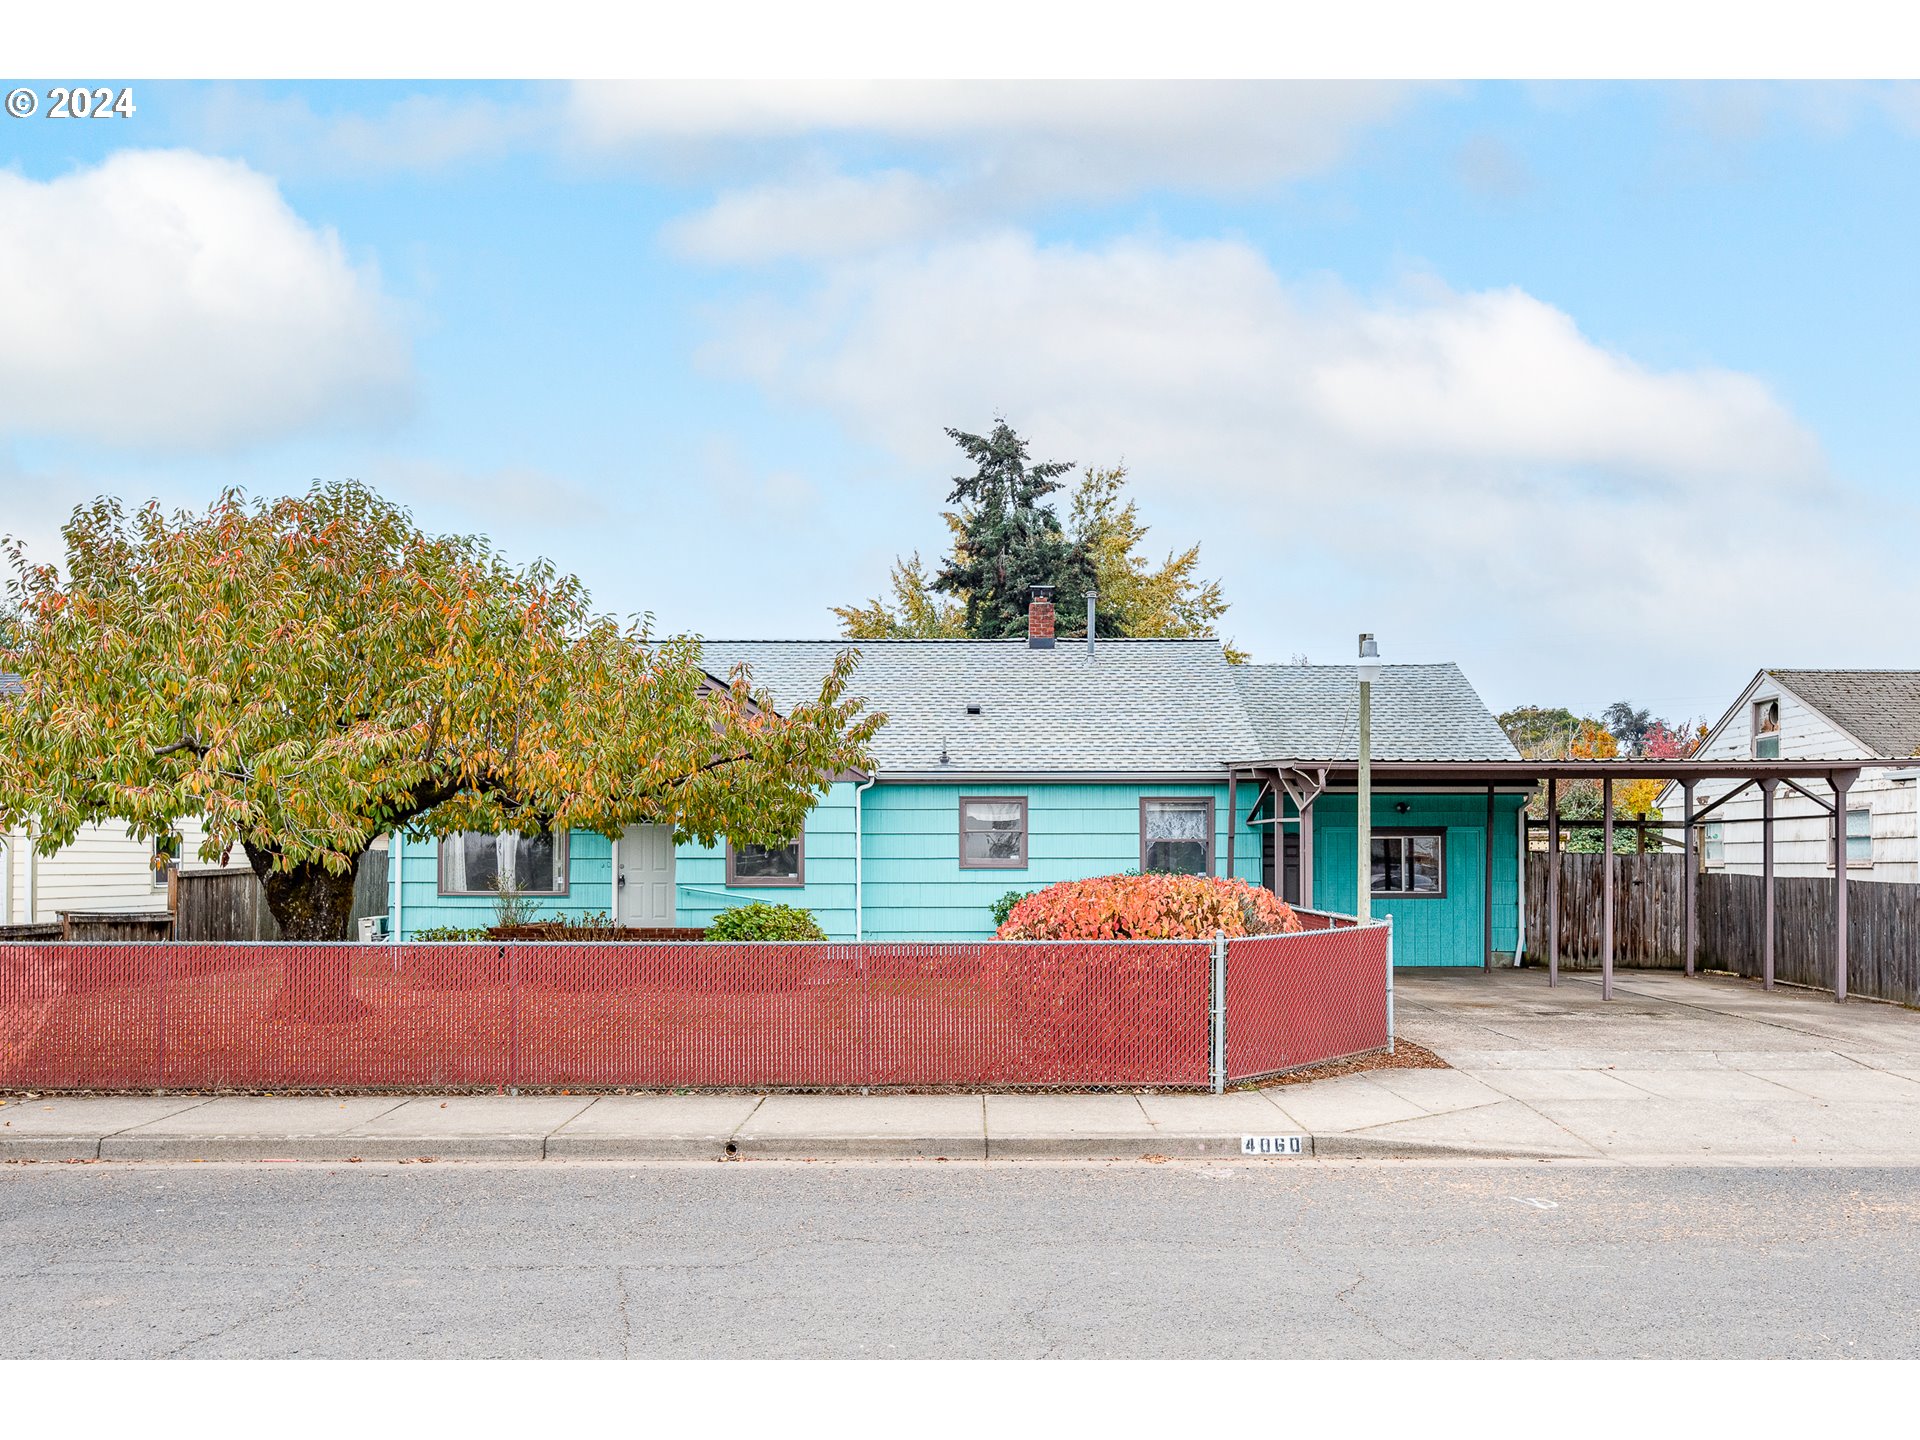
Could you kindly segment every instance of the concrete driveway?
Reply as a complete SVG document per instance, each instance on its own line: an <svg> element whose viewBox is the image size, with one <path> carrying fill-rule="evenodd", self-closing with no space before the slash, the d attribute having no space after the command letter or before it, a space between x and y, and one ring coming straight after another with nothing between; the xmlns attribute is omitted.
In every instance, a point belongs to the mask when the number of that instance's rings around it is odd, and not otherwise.
<svg viewBox="0 0 1920 1440"><path fill-rule="evenodd" d="M1750 981L1657 972L1619 972L1612 1002L1601 1002L1597 976L1564 972L1559 987L1550 989L1541 970L1403 972L1397 979L1399 1034L1429 1046L1456 1068L1451 1071L1377 1071L1277 1092L1278 1101L1318 1134L1411 1153L1480 1153L1654 1161L1689 1160L1920 1163L1920 1013L1869 1001L1844 1004L1804 991L1765 992Z"/></svg>

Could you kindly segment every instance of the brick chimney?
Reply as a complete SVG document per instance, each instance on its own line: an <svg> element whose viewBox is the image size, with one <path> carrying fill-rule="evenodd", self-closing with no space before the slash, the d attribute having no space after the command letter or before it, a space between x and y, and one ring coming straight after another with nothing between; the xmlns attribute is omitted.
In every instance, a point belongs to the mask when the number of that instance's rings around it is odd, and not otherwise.
<svg viewBox="0 0 1920 1440"><path fill-rule="evenodd" d="M1030 589L1028 638L1029 648L1053 648L1055 636L1055 616L1052 598L1054 587L1050 585L1032 585Z"/></svg>

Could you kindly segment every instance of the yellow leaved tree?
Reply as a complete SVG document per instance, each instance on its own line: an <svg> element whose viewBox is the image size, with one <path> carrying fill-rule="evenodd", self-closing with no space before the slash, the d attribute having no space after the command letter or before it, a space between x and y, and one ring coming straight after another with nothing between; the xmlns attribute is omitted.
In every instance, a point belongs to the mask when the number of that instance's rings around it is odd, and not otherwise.
<svg viewBox="0 0 1920 1440"><path fill-rule="evenodd" d="M479 538L428 535L402 510L356 482L317 484L302 496L254 501L230 490L201 514L148 505L130 514L109 498L78 508L64 528L66 566L36 564L9 538L11 619L0 630L0 669L18 673L23 690L0 705L0 824L30 823L40 852L52 853L91 821L123 820L137 838L164 836L189 815L205 824L204 859L241 851L263 883L269 907L287 939L336 940L346 933L355 871L376 836L584 829L615 836L627 823L669 823L682 838L778 844L794 834L832 776L867 764L867 744L882 719L845 696L856 652L842 654L816 694L779 715L744 671L718 680L701 669L699 641L594 613L581 582L542 562L514 569Z"/></svg>

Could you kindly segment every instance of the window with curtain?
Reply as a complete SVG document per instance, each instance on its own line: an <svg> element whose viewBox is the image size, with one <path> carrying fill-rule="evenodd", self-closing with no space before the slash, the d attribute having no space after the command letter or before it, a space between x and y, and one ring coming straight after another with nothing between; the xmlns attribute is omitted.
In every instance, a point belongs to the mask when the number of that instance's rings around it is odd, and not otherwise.
<svg viewBox="0 0 1920 1440"><path fill-rule="evenodd" d="M1210 874L1212 867L1212 801L1204 797L1147 799L1141 801L1141 869L1146 872L1166 872L1186 874Z"/></svg>
<svg viewBox="0 0 1920 1440"><path fill-rule="evenodd" d="M802 839L796 839L784 846L735 845L728 843L726 883L729 887L800 886L804 884L804 856Z"/></svg>
<svg viewBox="0 0 1920 1440"><path fill-rule="evenodd" d="M1028 805L1025 797L963 797L960 801L959 865L963 869L986 868L1025 868L1028 862Z"/></svg>
<svg viewBox="0 0 1920 1440"><path fill-rule="evenodd" d="M504 886L529 894L567 894L567 847L565 835L462 832L443 838L439 843L439 893L443 895L494 894Z"/></svg>
<svg viewBox="0 0 1920 1440"><path fill-rule="evenodd" d="M1846 862L1848 866L1871 866L1873 862L1872 839L1872 813L1870 808L1849 808L1846 813L1845 844Z"/></svg>
<svg viewBox="0 0 1920 1440"><path fill-rule="evenodd" d="M1757 702L1753 707L1753 737L1752 754L1755 759L1780 759L1780 709L1778 699Z"/></svg>
<svg viewBox="0 0 1920 1440"><path fill-rule="evenodd" d="M1371 891L1374 895L1437 898L1444 896L1444 836L1442 831L1374 833L1371 843Z"/></svg>
<svg viewBox="0 0 1920 1440"><path fill-rule="evenodd" d="M1703 860L1706 867L1718 868L1725 864L1724 833L1721 822L1709 822L1703 826Z"/></svg>

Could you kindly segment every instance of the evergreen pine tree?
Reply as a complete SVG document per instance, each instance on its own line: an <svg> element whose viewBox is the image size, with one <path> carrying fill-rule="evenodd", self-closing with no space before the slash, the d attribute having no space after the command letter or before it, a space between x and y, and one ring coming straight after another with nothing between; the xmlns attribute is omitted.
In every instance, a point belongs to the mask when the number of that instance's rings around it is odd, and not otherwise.
<svg viewBox="0 0 1920 1440"><path fill-rule="evenodd" d="M949 427L946 432L975 465L974 474L956 477L947 501L958 506L959 531L955 549L933 581L933 589L966 598L965 631L974 638L1014 638L1026 634L1030 586L1051 584L1063 633L1074 629L1084 613L1087 593L1095 579L1095 561L1088 549L1067 536L1046 497L1061 488L1059 477L1072 471L1070 462L1031 462L1025 441L1001 418L986 438ZM1100 613L1096 629L1101 636L1119 633L1116 618Z"/></svg>

